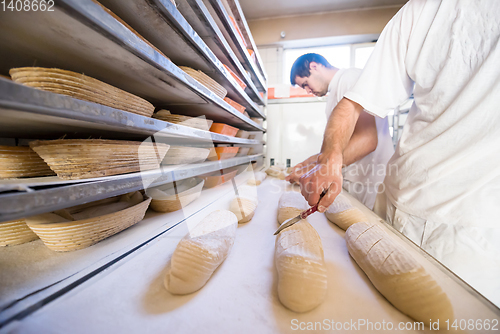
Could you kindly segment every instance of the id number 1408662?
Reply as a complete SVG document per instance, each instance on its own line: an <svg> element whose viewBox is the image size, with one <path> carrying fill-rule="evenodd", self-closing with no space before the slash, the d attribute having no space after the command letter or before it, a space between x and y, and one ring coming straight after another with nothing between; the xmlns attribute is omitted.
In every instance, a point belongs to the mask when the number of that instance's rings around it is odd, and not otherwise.
<svg viewBox="0 0 500 334"><path fill-rule="evenodd" d="M54 11L54 4L55 6L54 0L2 0L0 3L0 9L5 12L18 12L25 11L23 12L34 11L43 11L41 12L50 11Z"/></svg>

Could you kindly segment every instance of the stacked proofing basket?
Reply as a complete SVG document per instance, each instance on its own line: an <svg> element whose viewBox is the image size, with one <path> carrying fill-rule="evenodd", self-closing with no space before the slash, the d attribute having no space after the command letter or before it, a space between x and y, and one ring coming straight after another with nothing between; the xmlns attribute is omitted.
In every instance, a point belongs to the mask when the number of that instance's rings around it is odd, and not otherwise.
<svg viewBox="0 0 500 334"><path fill-rule="evenodd" d="M180 210L198 198L201 194L205 181L197 178L192 178L179 183L177 182L167 185L149 189L147 191L148 196L152 197L151 208L158 212L171 212Z"/></svg>
<svg viewBox="0 0 500 334"><path fill-rule="evenodd" d="M0 146L0 179L5 179L25 177L35 177L52 175L56 175L43 160L29 147L15 146Z"/></svg>
<svg viewBox="0 0 500 334"><path fill-rule="evenodd" d="M144 198L140 192L135 192L125 195L70 208L57 213L48 213L26 218L27 224L40 238L48 248L58 252L72 251L88 247L125 229L135 224L143 219L146 211L151 201L151 198Z"/></svg>
<svg viewBox="0 0 500 334"><path fill-rule="evenodd" d="M1 223L0 224L0 247L7 246L12 246L22 244L38 239L38 236L26 225L26 221L24 219L15 220Z"/></svg>
<svg viewBox="0 0 500 334"><path fill-rule="evenodd" d="M86 139L68 140L63 139L59 140L39 141L30 142L31 148L43 158L43 159L60 178L70 180L106 176L134 172L150 170L159 168L161 162L168 150L170 146L162 143L141 142L114 140Z"/></svg>
<svg viewBox="0 0 500 334"><path fill-rule="evenodd" d="M182 70L194 79L206 87L211 91L222 99L227 95L227 90L217 82L201 71L193 69L189 67L183 66L179 66Z"/></svg>
<svg viewBox="0 0 500 334"><path fill-rule="evenodd" d="M92 139L57 140L32 141L29 147L0 147L1 178L47 176L56 174L62 179L81 179L157 169L169 148L169 145L144 142ZM142 193L136 192L130 194L89 203L75 207L12 221L0 223L0 246L9 246L28 242L40 238L46 246L55 251L70 251L88 247L133 225L142 220L152 199L143 197ZM10 70L13 81L30 87L68 96L149 117L153 114L154 106L146 100L85 75L69 71L58 69L29 67Z"/></svg>
<svg viewBox="0 0 500 334"><path fill-rule="evenodd" d="M60 69L50 68L28 67L10 69L10 74L13 81L31 87L55 93L66 95L78 99L96 103L137 114L148 117L151 117L154 111L154 106L144 99L100 81L82 74Z"/></svg>

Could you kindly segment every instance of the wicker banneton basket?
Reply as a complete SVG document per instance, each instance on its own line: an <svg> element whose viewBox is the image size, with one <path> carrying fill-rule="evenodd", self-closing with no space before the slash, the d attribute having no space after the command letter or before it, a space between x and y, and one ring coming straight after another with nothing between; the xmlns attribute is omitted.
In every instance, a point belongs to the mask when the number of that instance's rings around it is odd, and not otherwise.
<svg viewBox="0 0 500 334"><path fill-rule="evenodd" d="M12 146L0 146L0 178L9 178L32 177L55 175L55 174L43 160L30 147Z"/></svg>
<svg viewBox="0 0 500 334"><path fill-rule="evenodd" d="M139 97L98 80L76 72L53 68L29 67L23 67L21 68L14 68L9 71L13 81L31 87L55 93L66 95L78 99L96 103L148 117L152 115L154 111L154 106L147 101Z"/></svg>
<svg viewBox="0 0 500 334"><path fill-rule="evenodd" d="M227 90L222 86L203 72L189 67L183 66L179 67L186 73L213 92L222 99L227 95Z"/></svg>
<svg viewBox="0 0 500 334"><path fill-rule="evenodd" d="M163 186L149 189L147 191L148 196L152 197L151 206L152 209L159 212L171 212L179 210L196 200L200 195L205 182L203 179L192 178L179 183L170 184L168 187Z"/></svg>
<svg viewBox="0 0 500 334"><path fill-rule="evenodd" d="M77 210L70 208L65 210L77 220L71 221L57 214L53 213L44 214L26 218L27 224L40 238L48 248L58 252L72 251L88 247L125 229L137 223L143 219L146 211L151 201L151 198L145 198L138 192L117 197L115 197L115 202L102 204L100 201L97 206L75 207Z"/></svg>
<svg viewBox="0 0 500 334"><path fill-rule="evenodd" d="M22 244L38 239L38 236L26 225L26 221L24 219L16 220L5 222L0 223L0 246L12 246Z"/></svg>
<svg viewBox="0 0 500 334"><path fill-rule="evenodd" d="M30 142L30 146L50 167L62 179L72 180L114 175L156 169L158 169L160 163L169 149L169 145L160 143L112 140L90 139L77 139L73 140L59 139L61 140L37 141Z"/></svg>
<svg viewBox="0 0 500 334"><path fill-rule="evenodd" d="M186 116L182 115L172 114L167 110L162 109L157 112L152 117L158 119L168 122L181 125L208 131L212 125L213 121L202 117L194 117Z"/></svg>
<svg viewBox="0 0 500 334"><path fill-rule="evenodd" d="M210 149L208 148L189 147L183 146L175 146L171 145L169 149L162 162L162 164L166 165L189 164L202 162L206 160L210 153Z"/></svg>

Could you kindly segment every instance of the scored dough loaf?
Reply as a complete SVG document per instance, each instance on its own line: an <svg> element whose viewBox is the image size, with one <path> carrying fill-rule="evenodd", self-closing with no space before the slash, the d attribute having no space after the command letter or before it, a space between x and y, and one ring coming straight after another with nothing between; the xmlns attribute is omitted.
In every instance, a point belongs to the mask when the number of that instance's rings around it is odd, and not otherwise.
<svg viewBox="0 0 500 334"><path fill-rule="evenodd" d="M167 273L164 280L164 284L167 290L173 294L188 294L196 291L203 287L217 268L227 257L233 245L236 236L237 218L232 212L225 210L217 210L208 215L179 242L172 256Z"/></svg>
<svg viewBox="0 0 500 334"><path fill-rule="evenodd" d="M402 312L415 320L428 324L431 318L433 322L439 320L441 327L446 325L445 320L453 320L453 308L447 295L431 275L408 252L403 249L384 232L381 227L374 225L370 226L364 223L356 223L347 229L345 237L349 253L381 294L393 305Z"/></svg>
<svg viewBox="0 0 500 334"><path fill-rule="evenodd" d="M328 208L325 212L326 218L344 230L346 230L352 225L359 222L368 222L367 218L362 211L355 207L353 207L349 199L341 194L339 194L334 201Z"/></svg>
<svg viewBox="0 0 500 334"><path fill-rule="evenodd" d="M230 211L234 213L238 219L238 223L245 223L251 220L253 217L258 204L257 200L252 198L237 196L231 202L230 207Z"/></svg>
<svg viewBox="0 0 500 334"><path fill-rule="evenodd" d="M278 286L278 295L282 304L291 310L297 312L306 312L313 309L322 303L326 297L327 283L327 273L324 261L324 255L321 240L315 229L305 219L285 229L278 234L275 247L275 262L279 277Z"/></svg>
<svg viewBox="0 0 500 334"><path fill-rule="evenodd" d="M292 218L298 216L302 212L308 209L308 204L300 192L290 191L282 194L279 201L278 208L278 221L280 225L285 221Z"/></svg>

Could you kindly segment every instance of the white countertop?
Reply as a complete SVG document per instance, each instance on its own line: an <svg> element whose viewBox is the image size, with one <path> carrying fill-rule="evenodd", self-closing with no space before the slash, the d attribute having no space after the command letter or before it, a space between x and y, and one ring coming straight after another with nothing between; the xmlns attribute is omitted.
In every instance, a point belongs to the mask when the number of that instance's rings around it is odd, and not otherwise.
<svg viewBox="0 0 500 334"><path fill-rule="evenodd" d="M325 302L310 312L299 314L286 309L277 298L277 274L274 264L275 237L273 233L277 228L277 205L281 193L290 186L284 181L268 177L258 188L259 203L256 213L250 222L238 226L236 241L228 257L201 290L190 295L180 296L171 295L163 286L166 265L178 242L188 232L188 226L193 226L212 211L218 209L227 209L234 194L229 193L190 217L186 221L94 277L20 321L11 323L0 331L8 333L227 333L293 333L301 321L306 329L309 322L333 321L358 323L358 329L351 332L366 333L395 333L399 322L414 322L393 307L372 285L363 272L349 255L343 238L344 232L325 218L324 214L316 213L307 219L321 236L328 275L328 290ZM499 312L469 290L457 279L430 261L409 242L395 236L396 241L411 251L440 282L452 301L456 319L499 319ZM375 323L392 322L395 330L367 330L359 327L358 318ZM356 206L361 207L373 222L378 222L379 218L358 202ZM145 220L161 220L163 215L156 215ZM414 332L435 332L428 329ZM393 233L390 228L384 227L389 233ZM324 332L318 328L313 333Z"/></svg>

